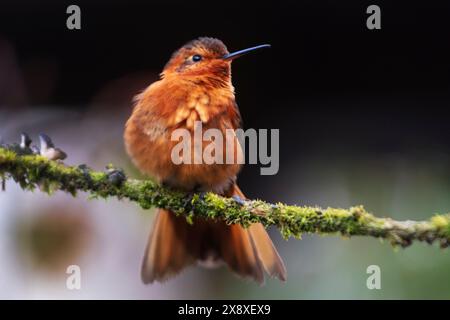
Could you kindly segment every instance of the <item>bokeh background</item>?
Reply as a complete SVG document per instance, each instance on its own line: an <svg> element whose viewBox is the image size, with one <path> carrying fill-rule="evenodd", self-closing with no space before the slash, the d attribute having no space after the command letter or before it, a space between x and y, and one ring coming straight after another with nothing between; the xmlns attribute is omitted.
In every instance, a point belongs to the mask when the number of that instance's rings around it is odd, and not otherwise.
<svg viewBox="0 0 450 320"><path fill-rule="evenodd" d="M100 171L109 162L124 168L131 176L139 176L126 156L122 140L123 126L131 111L131 97L155 80L172 52L187 41L205 35L221 38L231 51L263 43L272 43L272 49L243 58L233 63L233 78L245 128L280 128L280 172L274 176L260 176L258 165L246 165L238 181L248 197L296 204L344 207L360 204L380 216L390 216L396 219L426 219L433 214L450 212L450 128L449 124L450 80L449 4L439 1L349 1L316 0L259 2L251 5L235 0L219 1L49 1L2 0L0 7L0 136L7 141L17 141L20 131L27 131L35 140L39 132L47 132L69 155L66 163L75 165L86 163ZM213 270L190 268L168 283L146 286L140 283L139 269L154 211L144 211L125 201L88 200L84 193L75 198L60 192L51 197L37 192L29 193L9 181L6 192L0 192L0 298L119 299L213 298L322 299L332 298L377 299L450 299L450 253L435 246L416 244L406 250L394 250L387 244L374 239L310 236L284 241L275 229L269 230L288 268L288 281L284 283L269 279L264 287L238 279L224 268ZM66 28L66 7L71 4L80 5L82 12L82 30L72 32ZM371 4L380 5L382 12L382 30L371 31L366 28L366 7ZM80 265L82 272L82 290L66 290L66 267L71 264ZM382 290L368 290L366 268L373 264L381 266Z"/></svg>

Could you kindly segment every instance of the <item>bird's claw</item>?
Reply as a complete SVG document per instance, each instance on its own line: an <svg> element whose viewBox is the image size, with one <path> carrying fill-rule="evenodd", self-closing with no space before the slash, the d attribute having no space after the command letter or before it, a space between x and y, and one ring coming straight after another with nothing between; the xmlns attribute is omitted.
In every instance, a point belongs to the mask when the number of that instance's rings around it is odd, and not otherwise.
<svg viewBox="0 0 450 320"><path fill-rule="evenodd" d="M194 197L195 192L189 192L185 198L184 199L183 203L183 207L186 212L190 212L192 210L193 206L192 202Z"/></svg>
<svg viewBox="0 0 450 320"><path fill-rule="evenodd" d="M183 206L185 210L185 211L189 212L192 211L193 207L193 201L196 194L200 200L204 200L206 196L207 192L203 191L198 191L194 190L194 191L188 193L183 202Z"/></svg>
<svg viewBox="0 0 450 320"><path fill-rule="evenodd" d="M232 198L235 202L241 206L244 206L246 204L246 200L237 195L233 195Z"/></svg>

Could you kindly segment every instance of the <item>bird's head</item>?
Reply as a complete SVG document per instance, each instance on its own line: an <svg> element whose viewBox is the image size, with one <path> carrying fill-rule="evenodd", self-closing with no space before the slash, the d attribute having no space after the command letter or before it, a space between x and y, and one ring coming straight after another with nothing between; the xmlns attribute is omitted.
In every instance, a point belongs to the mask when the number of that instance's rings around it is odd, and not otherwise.
<svg viewBox="0 0 450 320"><path fill-rule="evenodd" d="M173 76L178 77L200 84L210 85L216 87L222 87L231 86L231 62L236 58L258 49L271 47L266 44L230 53L222 41L214 38L202 37L189 42L175 52L174 53L162 72L162 77L168 77Z"/></svg>

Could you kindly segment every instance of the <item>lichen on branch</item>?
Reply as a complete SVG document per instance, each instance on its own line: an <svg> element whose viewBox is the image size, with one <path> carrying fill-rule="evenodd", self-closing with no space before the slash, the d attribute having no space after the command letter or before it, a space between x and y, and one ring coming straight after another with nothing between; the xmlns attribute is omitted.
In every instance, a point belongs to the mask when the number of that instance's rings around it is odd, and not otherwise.
<svg viewBox="0 0 450 320"><path fill-rule="evenodd" d="M267 227L275 225L286 239L291 236L300 238L303 233L326 234L340 234L344 236L367 236L386 239L394 246L408 247L413 241L423 241L431 244L436 241L444 248L450 244L450 215L436 215L426 221L397 221L390 218L379 218L366 211L361 205L345 209L287 205L280 203L272 204L259 200L236 201L235 199L222 197L213 193L199 194L189 194L162 186L151 180L126 179L117 183L105 172L99 172L81 167L68 166L60 162L50 160L38 155L18 155L14 152L0 147L0 177L4 179L14 179L24 190L33 190L37 188L48 193L58 190L67 192L75 196L78 191L88 192L92 197L127 199L138 204L145 209L156 207L170 210L180 215L185 215L189 222L194 216L212 219L220 219L230 224L238 223L245 226L258 222Z"/></svg>

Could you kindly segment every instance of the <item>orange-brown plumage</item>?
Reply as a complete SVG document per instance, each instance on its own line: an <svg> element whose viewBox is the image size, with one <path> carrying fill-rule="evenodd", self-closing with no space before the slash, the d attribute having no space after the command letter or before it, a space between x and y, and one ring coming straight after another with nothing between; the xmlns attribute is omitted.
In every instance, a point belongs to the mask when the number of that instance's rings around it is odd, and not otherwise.
<svg viewBox="0 0 450 320"><path fill-rule="evenodd" d="M225 138L227 129L238 129L241 121L231 81L231 59L224 59L228 52L224 44L219 40L211 38L200 38L187 44L174 53L161 74L161 79L152 84L137 97L133 112L126 124L124 138L127 151L138 168L143 172L172 187L190 191L211 191L227 196L237 195L244 197L235 183L241 165L235 161L231 164L225 163L226 152L231 152L224 147L219 149L219 157L224 159L223 164L185 164L175 164L170 156L177 141L170 141L173 131L181 128L193 132L195 126L201 122L203 131L212 128L220 130ZM193 225L189 225L183 217L177 217L171 212L159 210L147 248L142 270L142 277L145 282L161 281L177 273L184 267L199 261L225 261L233 271L241 275L250 277L260 282L263 281L263 270L281 279L285 279L286 273L283 263L262 225L256 223L246 230L238 225L228 226L222 222L199 219L195 219ZM234 155L235 160L242 155L238 139L234 137L235 142ZM203 141L204 148L215 141ZM199 152L192 141L192 153Z"/></svg>

